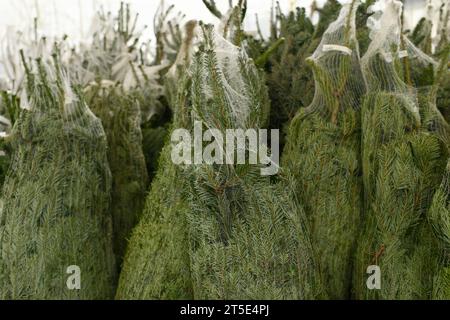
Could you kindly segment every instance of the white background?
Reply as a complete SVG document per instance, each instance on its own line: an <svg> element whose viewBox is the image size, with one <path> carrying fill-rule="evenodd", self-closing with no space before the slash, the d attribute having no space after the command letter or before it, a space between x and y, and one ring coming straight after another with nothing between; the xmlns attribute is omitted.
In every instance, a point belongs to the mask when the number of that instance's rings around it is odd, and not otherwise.
<svg viewBox="0 0 450 320"><path fill-rule="evenodd" d="M0 45L6 34L15 30L27 32L32 28L34 18L38 16L39 28L43 34L49 37L67 35L73 43L89 39L89 32L93 15L102 7L107 11L116 12L120 6L120 0L0 0ZM128 0L124 2L130 3L133 12L139 12L139 29L148 26L144 35L147 39L153 38L153 18L162 0ZM270 9L275 0L248 0L248 11L245 26L246 31L256 31L255 13L258 13L260 23L264 33L268 32L270 17ZM175 12L180 11L184 13L187 19L195 19L213 23L217 22L216 18L207 10L201 0L164 0L166 7L174 3L176 7ZM405 11L406 23L410 25L415 23L424 13L425 0L406 0ZM286 11L297 6L305 7L309 11L312 0L279 0L282 9ZM224 13L228 7L228 0L215 0ZM326 0L316 0L320 7Z"/></svg>
<svg viewBox="0 0 450 320"><path fill-rule="evenodd" d="M49 36L67 34L75 41L87 37L93 14L102 6L108 11L116 12L120 5L120 0L0 0L0 35L5 33L7 25L22 29L31 24L34 17L38 16L41 29ZM211 22L218 21L208 11L201 0L165 0L165 5L175 4L176 10L185 13L188 19L196 19ZM274 0L248 0L249 9L245 23L246 30L255 30L255 13L258 13L263 30L267 30L271 6ZM149 25L149 33L152 32L153 17L161 0L129 0L124 2L131 3L132 10L140 14L139 22L141 27L145 25ZM408 22L415 22L424 13L420 8L424 6L424 0L407 0L408 14L405 15ZM312 0L279 0L283 10L287 11L290 7L303 6L309 10ZM228 0L216 0L217 4L224 12L228 5ZM411 10L411 3L419 4L415 10ZM326 0L316 0L320 7Z"/></svg>

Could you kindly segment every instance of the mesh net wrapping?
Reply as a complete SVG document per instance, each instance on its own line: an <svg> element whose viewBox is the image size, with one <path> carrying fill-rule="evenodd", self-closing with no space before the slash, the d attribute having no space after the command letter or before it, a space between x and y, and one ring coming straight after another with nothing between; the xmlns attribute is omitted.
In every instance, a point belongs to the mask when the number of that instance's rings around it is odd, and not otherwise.
<svg viewBox="0 0 450 320"><path fill-rule="evenodd" d="M145 207L138 225L133 230L127 249L116 295L116 299L193 299L193 294L190 272L189 253L185 218L187 206L182 195L184 185L181 175L180 168L173 163L170 157L172 146L168 139L163 149L159 161L159 167L149 194L146 199ZM179 88L177 96L173 98L176 102L177 110L174 118L173 129L186 126L186 114L187 76L182 76L179 82Z"/></svg>
<svg viewBox="0 0 450 320"><path fill-rule="evenodd" d="M30 98L30 110L23 110L13 129L13 149L12 160L3 189L4 205L0 215L0 297L4 299L104 299L112 297L115 279L114 257L112 251L111 219L109 212L111 178L106 156L106 138L100 122L91 112L78 91L72 90L67 79L59 69L47 67L39 62L36 73L28 70L28 94ZM72 265L80 266L82 290L68 290L66 268Z"/></svg>
<svg viewBox="0 0 450 320"><path fill-rule="evenodd" d="M108 159L113 179L111 196L112 200L111 211L113 219L114 251L119 263L125 252L127 240L132 229L136 224L143 208L147 191L148 181L147 169L142 147L141 112L138 100L127 94L119 87L106 88L98 88L86 93L86 97L92 110L102 121L108 142Z"/></svg>
<svg viewBox="0 0 450 320"><path fill-rule="evenodd" d="M433 286L433 277L438 264L436 257L437 244L425 215L429 207L433 194L440 182L447 158L447 148L438 136L429 134L422 126L415 90L404 83L398 73L396 67L403 55L400 36L400 14L402 7L399 1L387 0L382 11L375 13L370 23L372 41L366 54L362 59L363 71L367 80L369 92L364 101L362 109L362 155L365 207L365 219L356 257L354 283L354 297L361 299L399 299L428 298ZM367 277L366 270L369 265L380 265L382 276L382 290L367 290L366 283Z"/></svg>
<svg viewBox="0 0 450 320"><path fill-rule="evenodd" d="M296 193L304 207L310 223L312 241L317 258L320 263L321 276L328 285L329 298L344 299L349 296L351 273L351 256L355 241L360 219L362 187L360 161L360 104L365 91L365 85L360 66L358 46L355 34L355 15L359 3L355 2L344 5L337 20L333 22L325 32L320 45L308 61L313 69L316 89L313 101L309 107L300 111L291 124L285 153L283 157L283 164L290 169L296 180Z"/></svg>
<svg viewBox="0 0 450 320"><path fill-rule="evenodd" d="M318 286L315 281L310 245L307 238L301 209L292 200L282 185L271 186L267 178L261 177L257 165L195 165L183 167L173 165L168 155L171 145L167 144L161 162L163 166L148 198L144 215L131 240L118 292L119 298L148 297L152 298L167 297L207 299L305 298L318 296ZM210 26L203 26L203 35L200 47L178 93L178 109L175 115L175 127L184 125L193 130L194 120L202 120L204 127L223 131L227 128L257 128L267 120L267 94L259 73L244 52L216 34ZM167 209L162 201L170 196L174 205Z"/></svg>
<svg viewBox="0 0 450 320"><path fill-rule="evenodd" d="M187 219L190 238L190 257L194 295L198 299L296 299L317 297L322 294L311 251L303 209L298 206L290 194L291 186L286 180L272 186L267 178L261 176L257 165L239 164L235 165L195 165L192 170L185 172L188 183L187 201L189 208ZM244 51L219 36L209 27L203 29L203 42L191 68L192 80L191 95L194 120L200 118L206 128L216 128L224 133L225 129L241 128L246 129L263 127L267 121L268 111L268 94L261 74L247 57Z"/></svg>

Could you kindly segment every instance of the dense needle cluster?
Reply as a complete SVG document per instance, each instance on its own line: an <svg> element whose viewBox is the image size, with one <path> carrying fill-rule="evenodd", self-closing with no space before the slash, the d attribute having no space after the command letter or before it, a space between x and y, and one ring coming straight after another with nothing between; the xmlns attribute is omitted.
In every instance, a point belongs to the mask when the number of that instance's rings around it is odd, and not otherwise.
<svg viewBox="0 0 450 320"><path fill-rule="evenodd" d="M146 41L128 4L121 4L117 15L101 10L94 18L89 38L75 45L69 37L50 39L40 34L38 18L30 32L9 32L0 59L7 76L0 84L0 299L413 299L450 299L450 148L449 4L441 0L428 0L426 16L411 30L404 29L403 5L399 0L329 1L321 8L313 5L310 13L318 15L317 23L304 7L283 13L280 4L273 5L269 36L264 36L258 22L254 33L244 29L247 0L230 1L227 11L220 11L214 0L202 0L208 10L218 19L217 25L206 25L160 5L153 22L156 43ZM227 161L174 162L177 132L194 137L200 127L201 139L185 146L183 152ZM271 158L274 175L263 175L265 155L252 144L251 132L279 128L275 135L270 130L265 140L257 136L258 148L281 156L281 163ZM243 144L230 155L222 143L229 130L243 130ZM244 163L238 163L239 153L246 155ZM81 290L70 288L80 281Z"/></svg>

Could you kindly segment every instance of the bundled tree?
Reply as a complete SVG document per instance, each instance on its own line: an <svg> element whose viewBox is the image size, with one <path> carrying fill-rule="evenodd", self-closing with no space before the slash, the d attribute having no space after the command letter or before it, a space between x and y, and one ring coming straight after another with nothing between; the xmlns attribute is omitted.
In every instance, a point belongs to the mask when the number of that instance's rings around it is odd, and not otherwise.
<svg viewBox="0 0 450 320"><path fill-rule="evenodd" d="M359 50L356 38L355 17L359 2L355 1L344 6L337 20L331 24L324 34L320 45L308 60L313 70L316 88L314 98L310 106L300 110L290 126L287 145L282 164L289 168L295 178L296 184L295 192L303 205L310 223L312 241L324 280L328 285L328 296L337 299L349 298L351 279L352 254L360 220L362 186L360 160L360 107L365 88L359 60Z"/></svg>
<svg viewBox="0 0 450 320"><path fill-rule="evenodd" d="M92 107L92 111L101 119L107 136L108 146L108 159L113 177L111 196L112 204L111 210L113 218L114 242L114 251L119 263L123 257L130 232L137 222L143 209L145 196L147 192L148 179L145 159L142 150L142 134L140 129L141 119L141 114L138 102L125 93L120 86L105 88L98 87L87 92L86 99Z"/></svg>
<svg viewBox="0 0 450 320"><path fill-rule="evenodd" d="M135 226L142 211L149 181L146 160L143 150L143 137L141 125L147 125L155 115L161 113L157 99L162 92L162 87L158 84L160 66L151 66L149 54L140 45L140 34L136 29L137 14L133 19L129 6L122 3L117 18L107 14L99 13L93 25L93 39L91 47L71 56L67 63L70 67L72 74L76 75L79 83L84 86L86 98L92 110L102 121L108 140L108 160L111 168L113 180L112 187L112 208L114 239L114 251L120 266L131 230ZM147 142L149 158L155 160L159 154L160 143ZM161 134L147 134L148 139L161 139Z"/></svg>
<svg viewBox="0 0 450 320"><path fill-rule="evenodd" d="M187 206L182 196L183 186L179 168L173 164L170 156L171 150L171 143L166 143L159 161L159 168L146 201L145 208L139 223L133 231L127 249L116 295L116 299L192 299L193 295L190 274L189 254L185 218ZM175 120L174 126L181 122Z"/></svg>
<svg viewBox="0 0 450 320"><path fill-rule="evenodd" d="M271 185L269 179L260 175L260 167L254 164L237 164L229 159L230 155L220 145L220 137L225 137L226 129L261 129L266 122L269 106L264 80L244 51L217 35L209 25L203 28L204 38L190 70L192 77L190 91L193 113L191 127L195 133L194 121L200 121L205 128L214 129L213 150L206 154L217 160L213 163L195 164L186 173L188 190L186 194L189 209L187 216L190 245L191 276L193 284L194 299L296 299L317 298L323 295L320 280L317 276L303 210L291 197L289 183L281 182ZM247 143L241 146L249 156L256 151ZM272 136L273 144L276 137Z"/></svg>
<svg viewBox="0 0 450 320"><path fill-rule="evenodd" d="M403 56L401 48L401 14L402 4L394 0L385 1L385 6L382 12L376 12L371 21L371 26L382 26L372 30L371 37L372 41L362 61L363 71L367 80L369 92L366 97L362 109L362 156L365 206L364 225L358 245L354 282L354 294L356 298L398 299L429 298L438 264L437 243L430 226L425 216L444 169L447 158L446 145L435 135L431 135L422 127L416 97L412 88L407 86L398 75L396 68L399 58ZM368 290L366 286L367 276L366 272L369 265L377 265L381 270L381 290Z"/></svg>
<svg viewBox="0 0 450 320"><path fill-rule="evenodd" d="M418 100L422 126L424 129L440 138L445 145L450 146L450 126L441 113L437 106L438 94L440 88L444 82L448 72L447 67L447 62L450 51L450 45L443 53L441 63L433 66L433 81L430 85L418 88Z"/></svg>
<svg viewBox="0 0 450 320"><path fill-rule="evenodd" d="M128 247L119 281L119 285L116 295L116 299L193 299L193 293L190 273L189 250L186 221L187 204L182 196L184 186L181 168L173 163L171 158L172 144L167 140L161 154L158 169L149 194L146 200L145 207L139 223L133 231ZM166 91L173 109L173 122L169 133L178 128L187 126L190 109L188 109L188 86L191 80L186 72L186 67L189 63L194 29L194 23L192 23L186 35L175 65L166 80Z"/></svg>
<svg viewBox="0 0 450 320"><path fill-rule="evenodd" d="M268 178L258 176L260 167L253 165L200 164L185 166L175 166L168 157L173 146L168 144L165 150L157 180L148 199L145 215L133 234L119 286L117 298L251 298L312 298L320 295L320 283L314 272L312 257L302 210L294 202L281 184L271 186ZM204 38L178 92L178 117L174 127L182 125L193 133L195 121L201 121L206 128L217 128L218 132L225 133L225 128L260 128L266 118L268 110L267 94L260 74L242 51L213 32L212 27L203 27ZM166 209L162 201L167 199L176 204ZM223 150L216 149L216 156L224 155ZM179 191L187 188L181 196Z"/></svg>
<svg viewBox="0 0 450 320"><path fill-rule="evenodd" d="M3 189L4 205L0 215L0 299L106 299L113 295L115 276L114 256L112 250L111 217L109 213L111 176L106 156L106 137L100 122L88 108L79 89L71 87L69 80L57 63L52 67L48 67L38 59L34 68L27 66L24 59L27 76L28 105L22 110L15 124L10 138L13 150L11 165ZM68 290L68 272L77 271L82 273L82 290ZM78 285L76 279L69 283Z"/></svg>
<svg viewBox="0 0 450 320"><path fill-rule="evenodd" d="M449 12L444 1L436 0L429 0L427 3L427 9L426 16L419 21L410 36L411 41L414 45L408 44L409 40L405 38L406 45L409 55L412 59L410 75L410 82L417 87L430 86L439 83L439 87L435 97L437 106L440 111L448 123L450 119L449 99L447 98L450 86L450 73L448 70L449 54L448 49L448 34L447 27L449 19ZM434 52L434 59L439 59L446 65L445 72L441 67L437 72L438 64L431 58ZM433 36L432 32L433 26L433 20L436 26L437 34ZM418 47L411 50L414 46Z"/></svg>

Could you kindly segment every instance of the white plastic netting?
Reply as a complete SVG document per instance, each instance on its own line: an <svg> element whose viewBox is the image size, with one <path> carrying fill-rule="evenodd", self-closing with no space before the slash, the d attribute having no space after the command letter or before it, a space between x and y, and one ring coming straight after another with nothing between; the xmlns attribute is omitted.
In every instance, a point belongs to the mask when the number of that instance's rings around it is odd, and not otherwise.
<svg viewBox="0 0 450 320"><path fill-rule="evenodd" d="M330 299L347 299L349 294L352 253L359 230L362 203L361 198L362 187L360 159L361 128L360 124L362 99L366 92L365 81L361 70L358 43L356 39L355 17L360 1L354 1L343 6L338 17L325 32L318 48L308 60L314 72L315 94L311 105L305 109L300 109L297 115L290 124L287 142L283 156L283 163L296 180L296 196L304 207L310 228L310 236L315 255L320 267L319 271L326 286L326 292Z"/></svg>
<svg viewBox="0 0 450 320"><path fill-rule="evenodd" d="M336 124L338 113L350 109L356 111L360 109L361 99L365 91L365 81L361 69L358 43L356 39L355 15L360 2L360 0L345 4L342 8L338 17L328 28L324 34L318 47L308 61L311 65L313 69L315 78L315 95L312 104L308 107L307 112L319 112L323 114L331 115L332 122Z"/></svg>
<svg viewBox="0 0 450 320"><path fill-rule="evenodd" d="M200 40L206 48L205 52L213 51L213 56L205 54L201 60L201 65L197 64L198 71L202 74L202 82L199 86L203 92L205 99L210 100L218 93L214 86L218 83L223 86L224 106L227 110L224 116L229 117L229 121L235 126L243 128L247 127L247 123L250 112L255 106L251 106L251 101L248 95L248 87L242 75L241 69L248 59L247 55L244 50L236 46L221 36L210 27L205 32L200 35ZM205 123L209 126L214 127L215 120L211 118L216 116L213 111L209 116L207 110L198 110L200 114L205 117ZM211 64L214 64L214 72L209 72L211 69ZM198 106L208 106L206 104Z"/></svg>
<svg viewBox="0 0 450 320"><path fill-rule="evenodd" d="M431 37L431 41L432 49L433 53L439 44L444 37L450 40L449 25L449 21L450 17L449 14L450 4L448 0L428 0L427 2L425 19L429 22L429 30Z"/></svg>
<svg viewBox="0 0 450 320"><path fill-rule="evenodd" d="M115 275L114 260L111 241L111 218L109 214L111 175L106 156L106 138L100 120L93 115L76 88L72 88L67 76L58 63L51 65L42 59L25 65L27 77L26 88L29 103L27 110L22 110L12 129L12 159L3 188L4 205L0 215L0 299L103 299L112 297ZM64 269L71 265L78 265L84 272L83 278L87 281L83 290L69 291L65 285L66 277Z"/></svg>
<svg viewBox="0 0 450 320"><path fill-rule="evenodd" d="M416 59L432 62L402 36L401 19L402 3L395 0L379 1L370 9L373 13L368 22L372 42L362 60L362 68L368 84L368 92L365 98L362 110L362 157L365 209L365 221L356 260L355 291L355 298L404 299L417 298L428 299L433 288L433 276L424 274L423 267L439 269L438 247L425 213L431 205L432 196L439 184L447 159L448 150L438 135L431 134L424 125L424 118L421 117L422 107L431 110L432 106L427 104L419 104L417 89L404 81L409 61ZM369 265L379 265L383 273L384 284L381 290L367 292L365 271Z"/></svg>
<svg viewBox="0 0 450 320"><path fill-rule="evenodd" d="M416 117L419 122L419 111L415 99L415 90L407 85L399 75L396 69L396 63L402 58L408 55L408 51L401 48L401 39L402 35L401 24L401 14L403 5L400 1L392 0L382 0L377 2L367 10L373 14L368 20L367 24L370 30L371 43L361 61L363 72L366 78L369 91L383 91L401 94L409 98L406 106Z"/></svg>

